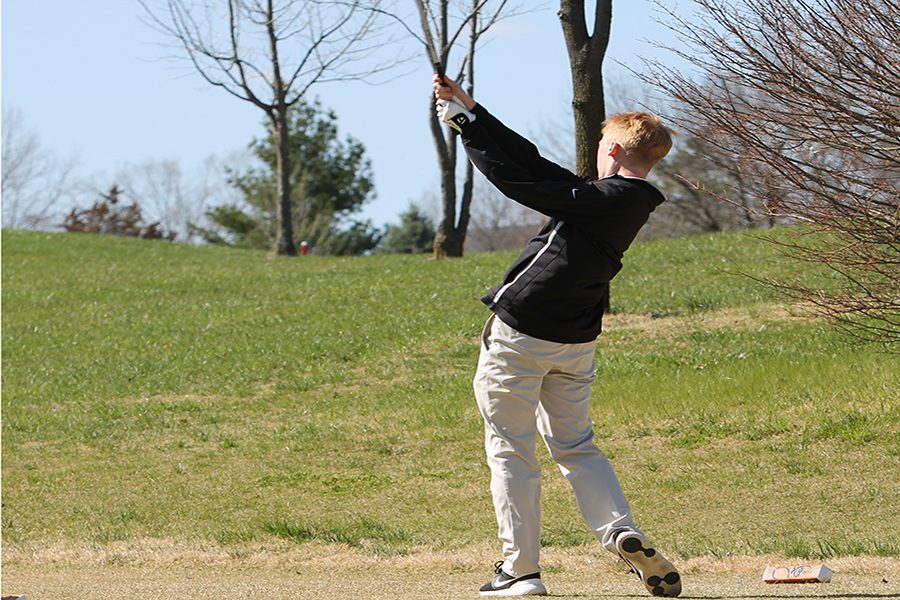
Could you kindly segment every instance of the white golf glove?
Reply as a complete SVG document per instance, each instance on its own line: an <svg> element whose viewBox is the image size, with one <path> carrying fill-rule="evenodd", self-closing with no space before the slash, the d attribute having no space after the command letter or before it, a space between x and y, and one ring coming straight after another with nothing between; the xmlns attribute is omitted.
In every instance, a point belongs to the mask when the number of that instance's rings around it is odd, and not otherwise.
<svg viewBox="0 0 900 600"><path fill-rule="evenodd" d="M462 133L462 127L475 120L476 116L455 99L449 100L438 99L436 102L436 110L438 118L447 124L458 132Z"/></svg>

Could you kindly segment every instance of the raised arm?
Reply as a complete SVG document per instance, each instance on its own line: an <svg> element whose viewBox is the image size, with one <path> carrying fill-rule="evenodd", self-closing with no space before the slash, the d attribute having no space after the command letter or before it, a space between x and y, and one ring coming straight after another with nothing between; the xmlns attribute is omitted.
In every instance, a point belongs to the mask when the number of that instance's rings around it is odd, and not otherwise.
<svg viewBox="0 0 900 600"><path fill-rule="evenodd" d="M567 169L541 156L536 146L531 142L505 125L479 104L454 81L448 78L435 75L434 82L435 96L443 100L456 100L476 116L476 122L490 134L496 144L505 154L507 158L529 172L535 177L570 182L582 182L588 179L576 175Z"/></svg>

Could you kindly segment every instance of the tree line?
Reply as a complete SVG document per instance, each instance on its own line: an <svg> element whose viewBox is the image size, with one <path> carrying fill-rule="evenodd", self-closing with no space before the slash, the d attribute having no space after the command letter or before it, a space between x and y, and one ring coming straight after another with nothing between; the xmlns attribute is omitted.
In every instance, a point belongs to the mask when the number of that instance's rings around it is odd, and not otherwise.
<svg viewBox="0 0 900 600"><path fill-rule="evenodd" d="M900 261L898 253L900 115L899 68L900 6L887 0L692 0L697 15L690 20L660 4L664 19L685 45L670 50L691 65L685 72L651 61L634 72L667 100L660 111L681 132L674 153L657 169L656 182L671 198L658 215L700 231L803 223L802 235L783 247L789 256L827 266L842 283L840 291L827 293L790 282L767 282L809 303L865 339L900 341L900 297L896 294ZM477 52L483 35L500 20L514 17L524 9L504 0L413 0L405 14L403 4L377 0L224 0L217 5L179 0L140 0L153 25L170 38L204 81L262 110L269 132L250 146L263 167L229 173L229 183L241 192L243 203L225 203L211 210L208 223L193 230L207 242L272 245L278 254L296 255L296 236L308 237L324 251L355 253L371 249L380 235L368 223L353 219L357 206L372 195L371 169L359 142L336 139L335 116L308 99L314 86L327 81L369 80L407 58L399 53L381 60L374 57L404 38L413 39L429 61L442 66L474 94ZM602 67L613 19L612 0L597 0L589 20L584 0L560 0L558 15L572 76L572 134L568 144L578 173L594 175L594 150L606 109ZM431 249L436 257L462 255L477 191L468 162L458 175L459 141L429 113L428 124L434 141L441 184L440 212ZM8 156L4 150L4 196L22 182L7 174ZM421 218L419 211L407 211L407 222Z"/></svg>

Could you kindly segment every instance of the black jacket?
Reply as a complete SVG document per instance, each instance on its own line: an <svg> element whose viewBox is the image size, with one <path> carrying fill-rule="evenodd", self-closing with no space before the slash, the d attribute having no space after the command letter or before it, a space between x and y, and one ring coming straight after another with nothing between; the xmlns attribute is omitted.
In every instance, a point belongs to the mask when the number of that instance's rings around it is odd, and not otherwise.
<svg viewBox="0 0 900 600"><path fill-rule="evenodd" d="M600 332L604 305L609 293L609 282L620 270L623 255L651 213L665 198L659 190L645 180L615 175L597 180L578 176L541 156L533 144L504 125L478 104L473 111L477 118L463 127L462 140L470 161L507 197L551 217L537 236L530 240L504 277L503 282L483 297L482 301L508 325L533 337L561 343L582 343L594 340Z"/></svg>

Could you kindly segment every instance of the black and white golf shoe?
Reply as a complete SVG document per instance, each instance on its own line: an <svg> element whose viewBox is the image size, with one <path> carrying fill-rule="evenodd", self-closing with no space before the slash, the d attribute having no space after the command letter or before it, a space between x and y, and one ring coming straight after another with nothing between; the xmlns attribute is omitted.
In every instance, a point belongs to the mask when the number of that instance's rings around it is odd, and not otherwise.
<svg viewBox="0 0 900 600"><path fill-rule="evenodd" d="M539 595L547 595L547 591L540 578L540 573L535 573L518 577L513 577L502 570L503 561L497 561L494 566L496 576L489 582L483 585L479 591L481 596L507 597L514 596Z"/></svg>
<svg viewBox="0 0 900 600"><path fill-rule="evenodd" d="M655 596L676 597L682 592L682 586L680 576L676 568L654 548L646 537L639 533L632 531L627 531L619 535L616 540L616 548L619 555L632 569L639 577L649 592Z"/></svg>

